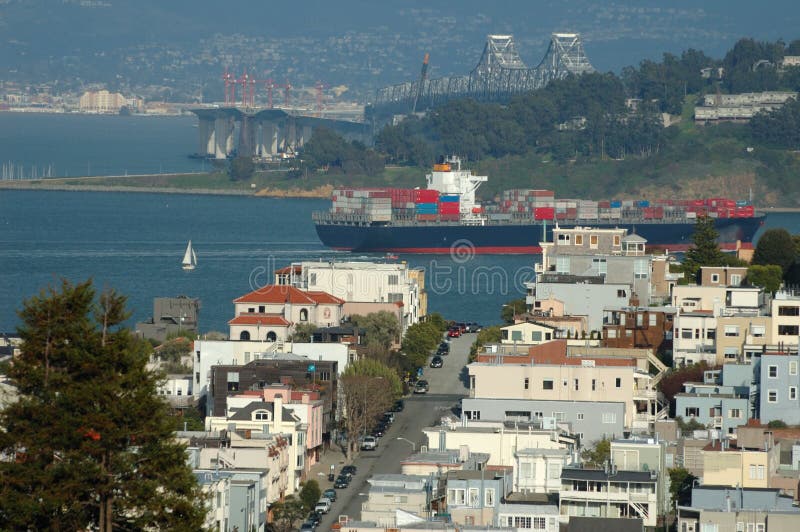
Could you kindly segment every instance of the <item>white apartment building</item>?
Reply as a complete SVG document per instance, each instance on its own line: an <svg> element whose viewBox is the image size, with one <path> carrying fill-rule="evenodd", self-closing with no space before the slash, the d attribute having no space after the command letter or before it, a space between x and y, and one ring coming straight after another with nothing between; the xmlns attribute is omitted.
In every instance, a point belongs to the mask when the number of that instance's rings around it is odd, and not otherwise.
<svg viewBox="0 0 800 532"><path fill-rule="evenodd" d="M415 323L425 316L427 303L424 282L424 271L408 267L408 263L348 262L319 261L296 263L275 272L275 284L293 286L302 290L326 292L344 301L344 315L364 314L385 310L397 313L403 330Z"/></svg>

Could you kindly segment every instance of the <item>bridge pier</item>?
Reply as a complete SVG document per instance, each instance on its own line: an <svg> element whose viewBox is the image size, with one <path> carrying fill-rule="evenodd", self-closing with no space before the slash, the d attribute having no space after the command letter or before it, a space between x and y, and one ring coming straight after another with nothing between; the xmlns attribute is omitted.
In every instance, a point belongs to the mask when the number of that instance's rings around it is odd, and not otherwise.
<svg viewBox="0 0 800 532"><path fill-rule="evenodd" d="M227 116L219 117L215 120L215 127L214 138L215 142L214 155L215 159L226 159L229 154L231 153L233 145L233 136L234 124L232 118Z"/></svg>
<svg viewBox="0 0 800 532"><path fill-rule="evenodd" d="M203 117L199 117L199 138L198 155L205 156L214 154L214 136L215 130L214 123L214 119Z"/></svg>
<svg viewBox="0 0 800 532"><path fill-rule="evenodd" d="M259 155L262 157L274 156L278 151L278 128L275 122L262 120L260 123L260 142Z"/></svg>

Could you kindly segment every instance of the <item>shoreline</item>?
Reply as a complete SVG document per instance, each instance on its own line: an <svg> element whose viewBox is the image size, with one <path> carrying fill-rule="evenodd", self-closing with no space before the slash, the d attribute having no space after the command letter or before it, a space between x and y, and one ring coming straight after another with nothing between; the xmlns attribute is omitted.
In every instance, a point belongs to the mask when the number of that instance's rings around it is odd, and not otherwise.
<svg viewBox="0 0 800 532"><path fill-rule="evenodd" d="M314 199L329 199L334 185L326 185L312 190L264 188L251 190L230 188L196 188L152 186L108 185L75 184L71 185L64 182L73 180L102 179L124 176L92 176L90 177L58 178L52 179L57 183L47 183L48 179L4 181L0 179L0 190L31 190L81 192L104 192L149 193L199 195L240 196L271 198ZM758 209L765 214L800 213L800 207L777 207L762 207ZM125 177L147 177L148 175Z"/></svg>
<svg viewBox="0 0 800 532"><path fill-rule="evenodd" d="M132 193L148 193L200 195L239 196L271 198L312 199L330 199L330 191L291 189L286 190L269 188L248 190L238 189L196 188L151 186L107 185L73 185L62 183L45 183L45 179L31 181L0 181L0 190L66 191L71 192L109 192Z"/></svg>

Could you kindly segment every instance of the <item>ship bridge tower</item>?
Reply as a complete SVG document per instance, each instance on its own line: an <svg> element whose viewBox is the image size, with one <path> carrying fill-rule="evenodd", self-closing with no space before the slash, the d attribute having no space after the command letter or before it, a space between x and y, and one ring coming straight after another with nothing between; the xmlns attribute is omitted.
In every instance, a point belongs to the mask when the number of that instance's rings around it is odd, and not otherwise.
<svg viewBox="0 0 800 532"><path fill-rule="evenodd" d="M455 156L449 156L442 162L434 165L433 173L426 175L427 188L437 190L442 194L460 194L460 208L462 212L470 212L475 205L475 192L481 184L488 180L487 176L477 176L472 174L470 170L462 170L460 157Z"/></svg>

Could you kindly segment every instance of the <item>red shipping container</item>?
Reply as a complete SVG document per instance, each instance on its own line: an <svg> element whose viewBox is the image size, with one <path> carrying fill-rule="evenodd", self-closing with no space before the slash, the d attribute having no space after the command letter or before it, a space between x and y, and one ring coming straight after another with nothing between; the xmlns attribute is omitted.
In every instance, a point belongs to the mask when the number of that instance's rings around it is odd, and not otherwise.
<svg viewBox="0 0 800 532"><path fill-rule="evenodd" d="M442 221L459 221L460 219L460 215L458 214L440 214L438 218Z"/></svg>
<svg viewBox="0 0 800 532"><path fill-rule="evenodd" d="M434 221L438 218L436 214L418 214L417 216L417 220L422 221Z"/></svg>
<svg viewBox="0 0 800 532"><path fill-rule="evenodd" d="M598 203L598 207L601 208L610 208L610 201L599 201Z"/></svg>
<svg viewBox="0 0 800 532"><path fill-rule="evenodd" d="M472 213L477 214L484 212L482 207L473 207L472 209Z"/></svg>
<svg viewBox="0 0 800 532"><path fill-rule="evenodd" d="M689 205L695 207L704 207L705 203L704 204L704 200L700 199L696 200L691 200L689 201Z"/></svg>
<svg viewBox="0 0 800 532"><path fill-rule="evenodd" d="M534 218L537 220L551 220L555 218L555 209L552 207L540 207L534 209Z"/></svg>
<svg viewBox="0 0 800 532"><path fill-rule="evenodd" d="M457 214L461 211L458 203L445 202L438 204L438 212L442 214Z"/></svg>
<svg viewBox="0 0 800 532"><path fill-rule="evenodd" d="M567 219L568 214L566 213L568 212L557 212L556 215L556 219Z"/></svg>
<svg viewBox="0 0 800 532"><path fill-rule="evenodd" d="M568 218L572 219L577 218L577 208L567 208L566 213Z"/></svg>
<svg viewBox="0 0 800 532"><path fill-rule="evenodd" d="M414 203L437 203L439 196L439 192L436 190L422 189L418 189L414 191Z"/></svg>

